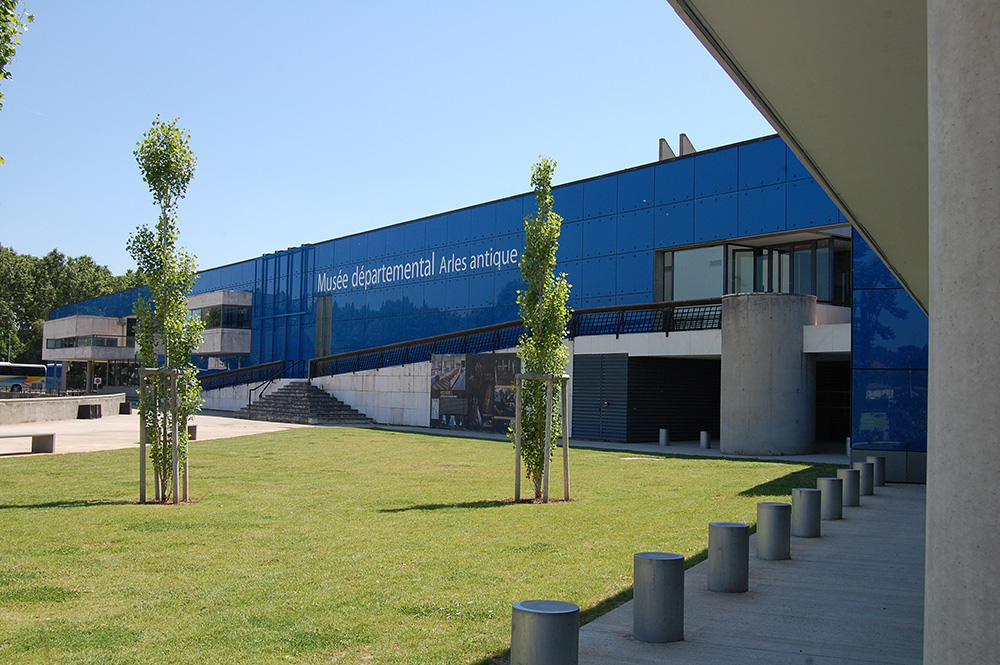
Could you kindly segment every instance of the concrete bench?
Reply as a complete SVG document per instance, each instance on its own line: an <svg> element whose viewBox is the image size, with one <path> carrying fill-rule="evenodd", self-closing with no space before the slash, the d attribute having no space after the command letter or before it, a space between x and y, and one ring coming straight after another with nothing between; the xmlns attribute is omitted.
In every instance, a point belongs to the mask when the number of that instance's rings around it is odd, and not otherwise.
<svg viewBox="0 0 1000 665"><path fill-rule="evenodd" d="M31 450L32 453L54 453L54 443L55 433L23 432L17 433L0 433L0 439L13 438L25 438L29 437L32 439Z"/></svg>

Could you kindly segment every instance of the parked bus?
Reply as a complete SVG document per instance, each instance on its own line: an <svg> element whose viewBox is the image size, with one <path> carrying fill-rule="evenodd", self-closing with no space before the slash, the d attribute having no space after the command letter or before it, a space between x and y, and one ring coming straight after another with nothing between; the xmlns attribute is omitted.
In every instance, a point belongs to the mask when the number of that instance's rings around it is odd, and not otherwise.
<svg viewBox="0 0 1000 665"><path fill-rule="evenodd" d="M16 392L44 389L46 374L46 365L24 364L16 363L0 362L0 389Z"/></svg>

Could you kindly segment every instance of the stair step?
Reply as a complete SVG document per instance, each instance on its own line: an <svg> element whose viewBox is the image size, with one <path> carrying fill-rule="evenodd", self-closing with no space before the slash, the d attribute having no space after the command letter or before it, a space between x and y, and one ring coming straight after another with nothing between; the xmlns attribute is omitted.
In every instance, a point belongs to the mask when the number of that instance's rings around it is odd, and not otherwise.
<svg viewBox="0 0 1000 665"><path fill-rule="evenodd" d="M288 422L302 424L339 424L362 425L374 424L374 421L336 398L306 381L299 381L289 383L277 390L264 396L247 408L242 409L236 414L237 418L277 422Z"/></svg>

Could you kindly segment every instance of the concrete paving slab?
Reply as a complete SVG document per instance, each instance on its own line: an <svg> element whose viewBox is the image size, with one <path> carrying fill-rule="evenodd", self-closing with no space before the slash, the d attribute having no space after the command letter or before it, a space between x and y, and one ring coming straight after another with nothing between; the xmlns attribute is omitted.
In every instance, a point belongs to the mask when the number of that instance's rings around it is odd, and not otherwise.
<svg viewBox="0 0 1000 665"><path fill-rule="evenodd" d="M633 640L631 601L580 629L580 665L764 664L819 665L850 663L918 664L922 662L925 485L889 485L864 498L859 508L845 508L845 520L823 522L821 538L792 538L792 560L766 562L755 558L755 542L751 538L750 592L726 595L707 591L707 561L687 570L685 582L685 640L670 644L648 644Z"/></svg>
<svg viewBox="0 0 1000 665"><path fill-rule="evenodd" d="M56 434L54 454L94 451L138 447L139 427L138 413L130 415L109 415L93 420L68 420L0 425L0 433L50 432ZM202 441L278 431L305 426L293 424L244 420L215 413L211 415L200 413L190 421L198 426L197 441ZM0 457L30 454L31 438L17 439L0 439Z"/></svg>

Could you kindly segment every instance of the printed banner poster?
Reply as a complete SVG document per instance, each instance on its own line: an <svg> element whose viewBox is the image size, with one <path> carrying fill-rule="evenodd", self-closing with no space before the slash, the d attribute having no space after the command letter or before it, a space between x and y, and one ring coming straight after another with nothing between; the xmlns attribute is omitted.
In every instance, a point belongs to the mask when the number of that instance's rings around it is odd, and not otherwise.
<svg viewBox="0 0 1000 665"><path fill-rule="evenodd" d="M506 432L515 417L514 376L520 369L520 361L515 354L448 354L431 356L431 406L430 427L494 431L501 433Z"/></svg>

